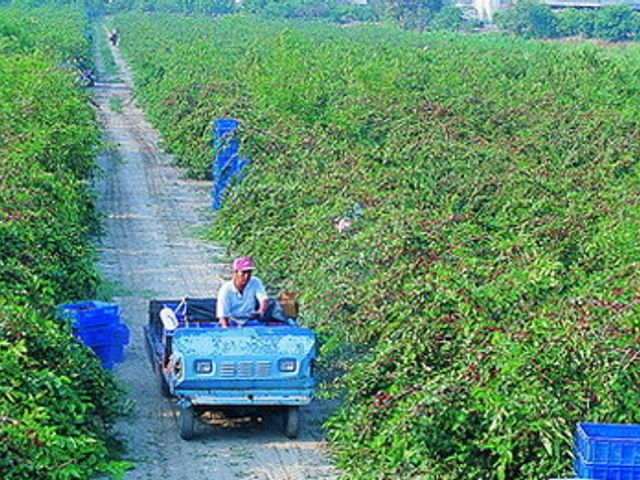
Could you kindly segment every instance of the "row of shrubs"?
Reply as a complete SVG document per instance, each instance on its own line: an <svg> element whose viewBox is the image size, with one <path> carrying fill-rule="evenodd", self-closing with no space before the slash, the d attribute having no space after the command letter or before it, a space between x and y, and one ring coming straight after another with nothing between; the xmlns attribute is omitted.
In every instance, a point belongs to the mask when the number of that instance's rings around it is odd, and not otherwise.
<svg viewBox="0 0 640 480"><path fill-rule="evenodd" d="M236 13L249 13L272 19L278 18L291 19L321 19L339 23L368 22L393 22L405 28L427 30L471 31L482 26L482 22L471 13L471 7L465 10L441 0L402 1L394 0L374 0L361 4L340 0L247 0L240 2L229 0L204 0L200 1L168 0L115 0L101 6L100 11L113 13L127 11L158 12L187 14L220 15ZM608 5L601 8L568 8L555 10L537 0L522 0L498 11L495 17L495 24L503 30L528 38L550 38L578 36L613 41L636 40L640 34L640 14L628 5Z"/></svg>
<svg viewBox="0 0 640 480"><path fill-rule="evenodd" d="M128 14L114 19L123 34L122 49L135 71L137 94L180 162L199 176L210 172L210 127L214 118L231 116L240 120L243 153L252 161L245 179L228 193L211 235L237 253L254 255L271 284L299 292L304 318L322 337L322 363L340 375L331 385L344 401L328 424L332 446L346 478L537 479L570 475L571 439L576 421L640 422L636 390L640 377L640 351L637 344L640 292L639 245L637 241L640 78L636 74L637 48L603 50L591 45L530 42L498 35L466 36L417 34L378 26L334 27L228 16L218 20Z"/></svg>
<svg viewBox="0 0 640 480"><path fill-rule="evenodd" d="M104 10L111 13L130 11L189 14L218 15L237 13L248 13L270 19L291 19L322 20L343 24L367 22L393 22L406 28L431 29L449 29L453 30L470 29L479 23L466 18L461 9L447 4L442 0L425 0L408 2L395 0L376 0L360 4L343 0L245 0L239 3L232 0L213 0L195 1L173 0L115 0L107 5Z"/></svg>
<svg viewBox="0 0 640 480"><path fill-rule="evenodd" d="M99 226L88 181L99 142L99 134L88 98L76 85L77 72L72 60L89 58L90 42L82 33L87 24L82 9L57 5L39 8L1 7L0 13L0 379L0 477L4 479L88 479L99 473L119 473L125 465L113 460L114 441L109 429L122 407L121 390L110 374L104 371L92 353L73 339L69 326L55 319L53 314L57 304L94 296L99 281L89 237L97 233Z"/></svg>
<svg viewBox="0 0 640 480"><path fill-rule="evenodd" d="M585 9L570 8L555 10L548 6L532 0L525 0L498 12L495 19L496 25L504 30L526 38L545 38L574 37L591 38L616 42L621 41L640 40L640 13L626 5L609 5L601 8Z"/></svg>

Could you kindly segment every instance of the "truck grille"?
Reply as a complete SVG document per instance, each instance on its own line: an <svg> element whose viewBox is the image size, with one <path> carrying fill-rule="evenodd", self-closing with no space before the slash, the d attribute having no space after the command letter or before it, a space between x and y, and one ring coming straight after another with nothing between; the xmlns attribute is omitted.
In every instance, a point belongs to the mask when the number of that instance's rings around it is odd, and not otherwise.
<svg viewBox="0 0 640 480"><path fill-rule="evenodd" d="M222 362L220 368L220 376L225 377L234 377L235 375L235 362Z"/></svg>
<svg viewBox="0 0 640 480"><path fill-rule="evenodd" d="M271 363L267 361L262 361L260 362L256 362L256 372L257 376L262 377L267 377L271 375Z"/></svg>
<svg viewBox="0 0 640 480"><path fill-rule="evenodd" d="M219 371L219 375L226 378L235 377L269 377L271 374L271 362L267 361L260 361L256 362L250 361L241 361L239 362L221 362Z"/></svg>
<svg viewBox="0 0 640 480"><path fill-rule="evenodd" d="M237 375L241 377L250 377L254 376L254 362L249 362L245 361L243 362L238 362L236 367Z"/></svg>

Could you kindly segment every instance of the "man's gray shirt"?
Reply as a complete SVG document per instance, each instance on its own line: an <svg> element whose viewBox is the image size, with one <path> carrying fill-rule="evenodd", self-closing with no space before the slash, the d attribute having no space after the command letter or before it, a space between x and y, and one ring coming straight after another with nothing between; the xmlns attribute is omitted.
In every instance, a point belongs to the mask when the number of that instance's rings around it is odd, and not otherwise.
<svg viewBox="0 0 640 480"><path fill-rule="evenodd" d="M263 283L258 277L251 277L241 294L237 289L232 280L224 283L219 290L216 305L216 314L217 318L236 318L247 317L256 311L258 306L258 302L268 299Z"/></svg>

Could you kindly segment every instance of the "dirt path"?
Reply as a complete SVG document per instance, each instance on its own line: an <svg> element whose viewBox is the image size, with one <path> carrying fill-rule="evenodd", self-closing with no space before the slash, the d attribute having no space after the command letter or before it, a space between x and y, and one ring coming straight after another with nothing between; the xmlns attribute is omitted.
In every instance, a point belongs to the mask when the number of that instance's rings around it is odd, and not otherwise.
<svg viewBox="0 0 640 480"><path fill-rule="evenodd" d="M136 467L127 473L126 479L236 480L241 479L291 480L338 477L328 460L321 425L328 406L317 400L302 410L303 420L300 438L294 441L283 436L280 416L266 416L256 419L213 419L196 426L196 439L187 442L178 438L174 402L162 397L145 354L141 327L146 323L148 299L212 296L225 276L226 266L222 248L196 238L197 229L211 219L209 183L183 180L180 171L171 166L171 159L158 148L159 136L132 100L130 75L116 49L114 56L121 73L122 82L117 83L101 74L95 88L95 96L105 137L114 147L99 159L103 174L95 181L99 208L105 215L105 236L100 247L100 266L105 277L115 284L115 302L120 305L123 321L129 325L133 337L126 351L126 361L115 368L116 375L130 389L129 398L133 404L133 415L116 426L128 443L129 457ZM99 57L98 68L104 73L103 63Z"/></svg>

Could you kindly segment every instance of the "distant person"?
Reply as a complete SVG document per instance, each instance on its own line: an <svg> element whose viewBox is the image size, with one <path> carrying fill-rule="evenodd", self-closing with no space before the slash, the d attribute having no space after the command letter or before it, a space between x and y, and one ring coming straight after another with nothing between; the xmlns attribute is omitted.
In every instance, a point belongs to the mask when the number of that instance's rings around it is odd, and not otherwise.
<svg viewBox="0 0 640 480"><path fill-rule="evenodd" d="M216 305L216 315L222 327L226 328L232 325L242 325L254 317L263 317L269 306L269 300L262 282L258 277L253 276L255 266L252 257L241 257L234 260L231 267L232 279L221 286L218 293Z"/></svg>
<svg viewBox="0 0 640 480"><path fill-rule="evenodd" d="M118 34L117 29L114 28L111 32L109 36L109 40L113 46L116 46L118 42Z"/></svg>

